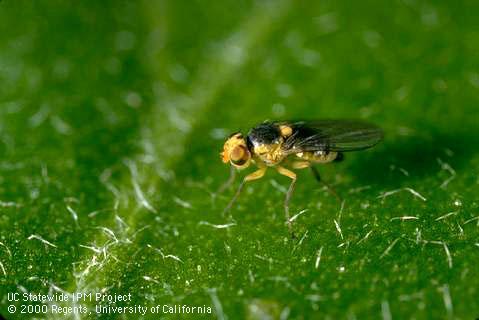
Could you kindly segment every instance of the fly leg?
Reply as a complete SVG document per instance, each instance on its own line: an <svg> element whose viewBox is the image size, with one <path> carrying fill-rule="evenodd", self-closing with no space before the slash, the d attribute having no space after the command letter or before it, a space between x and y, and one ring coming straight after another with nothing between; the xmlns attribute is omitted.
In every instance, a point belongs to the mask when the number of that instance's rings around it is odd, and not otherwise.
<svg viewBox="0 0 479 320"><path fill-rule="evenodd" d="M302 169L307 168L311 166L311 162L307 161L296 161L292 163L292 167L295 169Z"/></svg>
<svg viewBox="0 0 479 320"><path fill-rule="evenodd" d="M232 166L230 166L230 175L227 181L221 185L221 187L217 190L216 194L218 194L222 193L227 189L231 187L235 180L236 176L236 169Z"/></svg>
<svg viewBox="0 0 479 320"><path fill-rule="evenodd" d="M235 194L227 206L223 211L222 215L224 216L225 214L229 212L232 206L235 202L239 196L246 182L255 180L259 179L263 177L267 169L266 165L265 167L260 167L260 169L250 174L245 177L244 178L238 188Z"/></svg>
<svg viewBox="0 0 479 320"><path fill-rule="evenodd" d="M342 202L342 200L341 198L332 186L326 182L322 180L318 171L314 166L310 166L311 170L316 180L320 183L324 184L329 192L334 196L335 196L340 203Z"/></svg>
<svg viewBox="0 0 479 320"><path fill-rule="evenodd" d="M277 171L281 174L288 177L292 180L288 190L286 196L284 203L284 207L285 213L286 223L288 224L288 228L290 232L292 231L292 227L290 219L289 208L289 203L294 190L295 185L297 177L295 173L294 172L280 166L277 166Z"/></svg>

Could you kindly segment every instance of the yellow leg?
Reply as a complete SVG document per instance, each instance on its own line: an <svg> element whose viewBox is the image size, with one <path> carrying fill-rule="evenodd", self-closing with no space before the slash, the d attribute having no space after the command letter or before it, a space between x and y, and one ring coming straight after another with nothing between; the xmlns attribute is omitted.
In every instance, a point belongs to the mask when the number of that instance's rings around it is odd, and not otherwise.
<svg viewBox="0 0 479 320"><path fill-rule="evenodd" d="M244 178L244 182L251 181L259 179L263 177L267 169L267 167L263 167L258 170L248 175Z"/></svg>
<svg viewBox="0 0 479 320"><path fill-rule="evenodd" d="M289 212L289 205L290 199L294 190L295 185L297 176L294 172L280 166L277 166L277 170L279 173L292 179L292 181L289 188L285 199L284 206L286 222L287 222L289 230L291 231L291 224Z"/></svg>
<svg viewBox="0 0 479 320"><path fill-rule="evenodd" d="M311 163L308 161L297 161L292 163L292 167L295 169L302 169L307 168L311 166Z"/></svg>
<svg viewBox="0 0 479 320"><path fill-rule="evenodd" d="M224 215L228 212L229 212L232 206L239 196L246 182L255 180L259 179L263 177L267 169L267 167L265 166L261 166L258 170L244 177L244 178L234 196L231 200L227 206L223 211L223 215Z"/></svg>
<svg viewBox="0 0 479 320"><path fill-rule="evenodd" d="M280 166L277 166L276 168L279 173L292 179L292 180L296 180L296 173L295 173L292 171Z"/></svg>

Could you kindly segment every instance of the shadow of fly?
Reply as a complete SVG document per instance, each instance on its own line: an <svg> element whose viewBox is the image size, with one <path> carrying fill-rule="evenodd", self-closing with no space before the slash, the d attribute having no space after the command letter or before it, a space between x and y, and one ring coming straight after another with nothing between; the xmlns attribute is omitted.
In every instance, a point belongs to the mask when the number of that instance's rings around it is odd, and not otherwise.
<svg viewBox="0 0 479 320"><path fill-rule="evenodd" d="M293 170L298 169L310 168L317 181L321 182L319 173L313 164L324 164L343 159L343 152L359 151L373 147L382 140L383 136L382 130L375 125L358 120L316 120L311 121L268 121L258 125L251 129L246 136L239 132L231 134L225 143L221 156L224 163L230 163L232 169L230 178L220 189L220 193L233 183L236 169L243 170L252 164L256 165L258 169L244 177L235 194L222 213L227 214L239 196L246 182L256 180L263 177L268 167L273 167L281 174L291 179L291 183L286 194L284 205L285 219L291 231L291 223L289 211L289 204L295 185L297 176ZM339 197L331 187L327 188L339 199ZM291 169L283 167L287 162Z"/></svg>

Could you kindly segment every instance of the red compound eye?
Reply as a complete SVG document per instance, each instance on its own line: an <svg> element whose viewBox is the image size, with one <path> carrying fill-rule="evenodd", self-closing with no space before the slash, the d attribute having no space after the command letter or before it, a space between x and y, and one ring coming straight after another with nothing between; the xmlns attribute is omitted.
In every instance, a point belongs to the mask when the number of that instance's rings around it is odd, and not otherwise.
<svg viewBox="0 0 479 320"><path fill-rule="evenodd" d="M242 159L244 157L245 153L244 147L240 146L236 146L238 147L233 148L232 152L230 153L230 157L232 161L238 161Z"/></svg>
<svg viewBox="0 0 479 320"><path fill-rule="evenodd" d="M243 146L238 146L234 148L233 149L230 154L230 161L235 165L239 166L243 165L248 161L250 156L248 150Z"/></svg>

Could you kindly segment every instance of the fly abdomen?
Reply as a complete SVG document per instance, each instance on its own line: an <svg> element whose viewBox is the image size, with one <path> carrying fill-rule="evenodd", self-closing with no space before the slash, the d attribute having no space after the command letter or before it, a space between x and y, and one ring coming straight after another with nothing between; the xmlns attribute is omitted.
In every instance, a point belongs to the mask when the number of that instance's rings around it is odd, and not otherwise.
<svg viewBox="0 0 479 320"><path fill-rule="evenodd" d="M338 155L338 153L336 152L320 151L316 151L314 152L301 152L296 154L296 156L302 159L313 162L318 163L326 163L334 161Z"/></svg>

